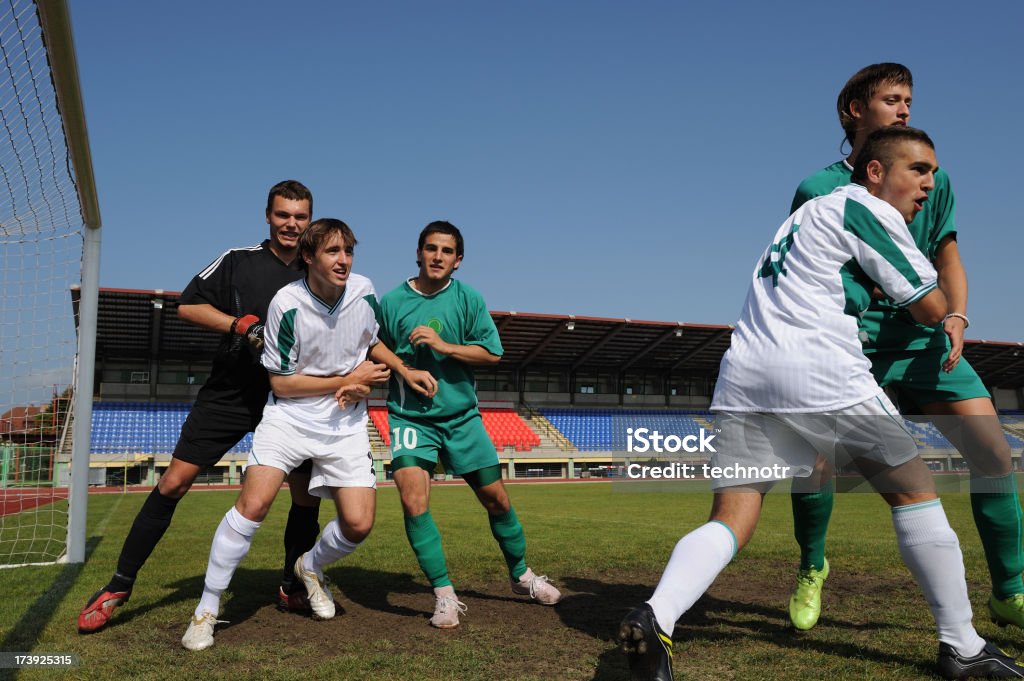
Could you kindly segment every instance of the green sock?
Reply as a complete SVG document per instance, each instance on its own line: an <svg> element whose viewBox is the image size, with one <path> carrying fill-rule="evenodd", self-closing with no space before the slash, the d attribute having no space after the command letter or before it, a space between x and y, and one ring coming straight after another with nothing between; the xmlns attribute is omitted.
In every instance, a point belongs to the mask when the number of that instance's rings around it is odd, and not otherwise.
<svg viewBox="0 0 1024 681"><path fill-rule="evenodd" d="M824 568L826 535L833 506L833 484L830 480L816 493L791 493L791 500L794 522L794 535L801 549L800 570L812 569L819 570Z"/></svg>
<svg viewBox="0 0 1024 681"><path fill-rule="evenodd" d="M424 574L435 588L451 585L448 573L439 530L429 510L422 514L414 517L405 516L404 521L406 533L411 547Z"/></svg>
<svg viewBox="0 0 1024 681"><path fill-rule="evenodd" d="M1024 569L1024 554L1022 550L1022 514L1013 474L1001 477L983 477L971 480L971 502L974 518L983 546L992 582L993 595L999 599L1005 599L1015 594L1024 593L1024 585L1021 574Z"/></svg>
<svg viewBox="0 0 1024 681"><path fill-rule="evenodd" d="M492 534L498 543L506 561L512 580L518 580L527 570L525 559L526 543L523 529L518 519L514 509L510 508L509 512L497 516L488 514Z"/></svg>

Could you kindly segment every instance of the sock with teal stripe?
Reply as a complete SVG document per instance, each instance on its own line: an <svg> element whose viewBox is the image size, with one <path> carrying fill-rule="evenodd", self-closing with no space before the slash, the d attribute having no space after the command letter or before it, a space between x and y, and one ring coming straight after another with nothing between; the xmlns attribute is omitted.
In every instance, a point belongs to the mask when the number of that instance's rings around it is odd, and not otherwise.
<svg viewBox="0 0 1024 681"><path fill-rule="evenodd" d="M658 624L665 633L671 636L675 623L698 599L710 586L718 575L729 563L737 551L736 539L731 529L722 522L711 521L692 531L678 541L653 596L647 601L653 609Z"/></svg>

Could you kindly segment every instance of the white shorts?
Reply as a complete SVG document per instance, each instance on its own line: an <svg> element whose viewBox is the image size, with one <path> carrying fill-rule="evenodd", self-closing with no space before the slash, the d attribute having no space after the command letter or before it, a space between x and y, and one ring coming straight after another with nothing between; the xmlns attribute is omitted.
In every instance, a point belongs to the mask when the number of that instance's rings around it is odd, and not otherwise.
<svg viewBox="0 0 1024 681"><path fill-rule="evenodd" d="M307 431L279 418L265 417L254 432L253 446L246 465L264 465L274 467L289 473L307 459L312 459L312 471L309 487L309 494L322 498L331 498L331 488L346 487L376 488L376 474L374 469L368 434L365 428L358 432L339 435L330 435Z"/></svg>
<svg viewBox="0 0 1024 681"><path fill-rule="evenodd" d="M720 469L720 475L712 479L712 489L811 476L818 454L827 459L837 470L858 459L893 468L912 459L918 454L917 446L896 409L883 392L875 397L842 410L820 413L765 413L721 412L716 415L716 429L720 430L715 441L716 452L711 455L711 465Z"/></svg>

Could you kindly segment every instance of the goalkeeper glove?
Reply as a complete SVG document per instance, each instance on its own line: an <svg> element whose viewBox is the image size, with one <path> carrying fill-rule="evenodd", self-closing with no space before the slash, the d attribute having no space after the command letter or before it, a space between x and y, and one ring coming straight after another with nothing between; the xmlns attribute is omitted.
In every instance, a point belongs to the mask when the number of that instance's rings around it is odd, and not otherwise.
<svg viewBox="0 0 1024 681"><path fill-rule="evenodd" d="M261 352L264 344L264 330L265 326L257 316L249 314L235 319L231 327L231 332L244 336L256 351Z"/></svg>

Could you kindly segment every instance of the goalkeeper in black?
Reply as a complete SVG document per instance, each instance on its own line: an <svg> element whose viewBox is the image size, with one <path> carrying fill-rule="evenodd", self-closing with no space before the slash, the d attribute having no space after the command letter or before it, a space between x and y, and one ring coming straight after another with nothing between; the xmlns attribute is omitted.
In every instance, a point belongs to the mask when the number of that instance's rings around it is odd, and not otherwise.
<svg viewBox="0 0 1024 681"><path fill-rule="evenodd" d="M89 600L78 616L79 633L92 633L105 627L116 607L128 601L138 573L169 526L176 506L204 469L215 464L259 423L270 390L268 375L260 362L263 340L263 325L271 299L281 287L304 276L297 256L299 237L311 221L312 194L298 181L288 180L275 185L269 193L265 219L270 227L269 238L258 245L233 249L220 256L193 278L179 298L178 317L190 323L223 334L210 374L184 424L170 464L139 511L125 541L112 580ZM314 545L318 532L319 500L307 493L310 469L308 460L288 477L292 503L284 538L285 552L283 579L279 594L279 607L295 610L308 610L303 584L294 584L293 566L297 558Z"/></svg>

